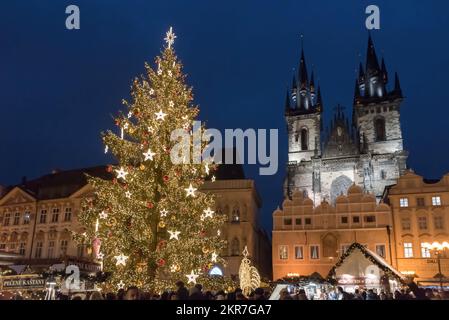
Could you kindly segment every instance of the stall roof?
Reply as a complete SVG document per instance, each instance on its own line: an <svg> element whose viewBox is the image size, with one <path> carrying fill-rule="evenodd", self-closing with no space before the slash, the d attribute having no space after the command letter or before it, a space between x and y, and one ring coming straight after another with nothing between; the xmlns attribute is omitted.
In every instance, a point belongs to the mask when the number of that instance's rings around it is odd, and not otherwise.
<svg viewBox="0 0 449 320"><path fill-rule="evenodd" d="M390 265L381 257L375 253L359 243L353 243L342 256L336 264L330 271L327 278L332 279L335 274L336 268L340 267L347 258L356 250L361 251L366 258L376 265L383 271L389 273L402 282L404 282L406 278L400 272L395 269Z"/></svg>

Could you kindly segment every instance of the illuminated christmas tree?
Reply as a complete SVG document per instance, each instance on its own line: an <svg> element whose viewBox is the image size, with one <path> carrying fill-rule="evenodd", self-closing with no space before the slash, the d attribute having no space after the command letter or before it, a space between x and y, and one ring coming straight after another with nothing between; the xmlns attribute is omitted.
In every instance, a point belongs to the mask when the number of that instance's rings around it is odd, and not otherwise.
<svg viewBox="0 0 449 320"><path fill-rule="evenodd" d="M132 102L123 101L127 111L116 118L116 124L119 128L119 136L110 131L103 134L106 153L111 151L118 164L108 166L107 170L114 178L110 180L88 177L94 191L94 196L86 199L79 220L89 229L80 238L90 242L97 260L103 263L103 271L112 273L105 286L107 290L115 290L133 285L149 290L160 290L173 288L176 281L180 280L191 285L200 282L204 285L214 287L214 282L224 280L218 277L208 276L208 271L216 265L225 263L219 255L225 244L220 238L220 229L224 222L224 216L214 214L214 196L197 191L215 167L211 161L194 163L174 164L171 157L172 150L177 141L171 141L171 133L177 129L185 133L189 138L188 159L194 146L192 123L200 110L192 104L192 90L186 85L182 67L174 52L173 43L176 37L170 27L165 39L167 44L160 57L156 57L154 69L146 63L146 75L134 80L131 92ZM206 142L201 142L201 148L205 147Z"/></svg>

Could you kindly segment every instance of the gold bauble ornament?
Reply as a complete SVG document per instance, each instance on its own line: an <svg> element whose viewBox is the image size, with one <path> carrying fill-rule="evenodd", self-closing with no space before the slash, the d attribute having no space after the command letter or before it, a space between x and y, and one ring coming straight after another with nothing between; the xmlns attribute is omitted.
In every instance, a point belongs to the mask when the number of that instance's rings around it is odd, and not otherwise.
<svg viewBox="0 0 449 320"><path fill-rule="evenodd" d="M160 228L165 228L166 225L164 221L160 221L158 225Z"/></svg>
<svg viewBox="0 0 449 320"><path fill-rule="evenodd" d="M132 128L130 128L129 130L129 134L130 132L131 134L134 133L134 129Z"/></svg>
<svg viewBox="0 0 449 320"><path fill-rule="evenodd" d="M207 247L203 247L202 250L203 253L206 254L209 252L208 248Z"/></svg>
<svg viewBox="0 0 449 320"><path fill-rule="evenodd" d="M145 168L145 165L141 164L140 166L140 170L143 170L141 171L145 170L146 166Z"/></svg>
<svg viewBox="0 0 449 320"><path fill-rule="evenodd" d="M87 253L88 255L92 254L92 248L90 247L87 248Z"/></svg>

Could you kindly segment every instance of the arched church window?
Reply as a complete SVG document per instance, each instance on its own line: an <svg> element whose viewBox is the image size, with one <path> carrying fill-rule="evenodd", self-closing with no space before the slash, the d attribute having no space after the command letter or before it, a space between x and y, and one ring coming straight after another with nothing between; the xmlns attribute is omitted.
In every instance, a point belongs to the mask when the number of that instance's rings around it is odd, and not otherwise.
<svg viewBox="0 0 449 320"><path fill-rule="evenodd" d="M384 141L386 140L385 123L385 119L383 118L377 118L375 121L375 131L376 141Z"/></svg>
<svg viewBox="0 0 449 320"><path fill-rule="evenodd" d="M231 255L234 256L238 256L240 253L240 241L236 238L234 238L231 243Z"/></svg>
<svg viewBox="0 0 449 320"><path fill-rule="evenodd" d="M240 209L238 205L235 205L232 212L232 222L239 222L240 220Z"/></svg>
<svg viewBox="0 0 449 320"><path fill-rule="evenodd" d="M308 130L306 128L302 128L301 131L301 150L308 150Z"/></svg>

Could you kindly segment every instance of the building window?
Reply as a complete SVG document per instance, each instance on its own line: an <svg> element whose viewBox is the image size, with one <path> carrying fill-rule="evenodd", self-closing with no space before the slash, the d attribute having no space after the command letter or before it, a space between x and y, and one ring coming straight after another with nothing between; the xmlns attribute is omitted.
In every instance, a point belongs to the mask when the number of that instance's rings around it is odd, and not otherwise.
<svg viewBox="0 0 449 320"><path fill-rule="evenodd" d="M408 202L408 198L400 198L400 207L407 207L409 206Z"/></svg>
<svg viewBox="0 0 449 320"><path fill-rule="evenodd" d="M279 248L279 259L282 260L287 260L288 258L288 246L284 245L281 245Z"/></svg>
<svg viewBox="0 0 449 320"><path fill-rule="evenodd" d="M420 207L424 207L425 205L425 199L423 198L417 198L417 206Z"/></svg>
<svg viewBox="0 0 449 320"><path fill-rule="evenodd" d="M19 254L23 256L25 255L26 249L26 243L22 242L21 244L20 242L19 249Z"/></svg>
<svg viewBox="0 0 449 320"><path fill-rule="evenodd" d="M232 222L239 222L240 220L240 211L238 206L235 206L232 211Z"/></svg>
<svg viewBox="0 0 449 320"><path fill-rule="evenodd" d="M57 223L59 219L59 208L54 208L52 214L52 223Z"/></svg>
<svg viewBox="0 0 449 320"><path fill-rule="evenodd" d="M5 250L6 248L6 244L4 243L0 243L0 250Z"/></svg>
<svg viewBox="0 0 449 320"><path fill-rule="evenodd" d="M284 225L289 226L293 225L292 224L292 219L290 218L284 218Z"/></svg>
<svg viewBox="0 0 449 320"><path fill-rule="evenodd" d="M68 244L68 240L61 240L60 244L60 248L61 256L65 256L67 252Z"/></svg>
<svg viewBox="0 0 449 320"><path fill-rule="evenodd" d="M13 224L15 225L19 225L20 223L20 212L16 212L14 216Z"/></svg>
<svg viewBox="0 0 449 320"><path fill-rule="evenodd" d="M314 260L319 259L319 246L317 245L311 245L310 248L310 258Z"/></svg>
<svg viewBox="0 0 449 320"><path fill-rule="evenodd" d="M432 197L432 206L441 206L441 197L439 196L436 196Z"/></svg>
<svg viewBox="0 0 449 320"><path fill-rule="evenodd" d="M423 243L421 243L421 254L422 258L430 258L431 256L430 251L427 246Z"/></svg>
<svg viewBox="0 0 449 320"><path fill-rule="evenodd" d="M304 258L303 255L303 246L295 246L295 259L296 259L300 260Z"/></svg>
<svg viewBox="0 0 449 320"><path fill-rule="evenodd" d="M407 258L412 258L413 256L413 247L412 243L406 242L408 243L404 243L404 257Z"/></svg>
<svg viewBox="0 0 449 320"><path fill-rule="evenodd" d="M45 224L46 223L47 215L47 210L41 210L40 217L40 221L38 221L42 224Z"/></svg>
<svg viewBox="0 0 449 320"><path fill-rule="evenodd" d="M26 211L24 214L23 224L26 225L28 225L29 224L31 215L29 211Z"/></svg>
<svg viewBox="0 0 449 320"><path fill-rule="evenodd" d="M382 118L377 118L375 121L375 127L376 141L384 141L386 140L385 125L385 120Z"/></svg>
<svg viewBox="0 0 449 320"><path fill-rule="evenodd" d="M379 245L376 245L376 252L380 257L385 258L386 254L385 245L383 244Z"/></svg>
<svg viewBox="0 0 449 320"><path fill-rule="evenodd" d="M77 248L77 255L80 259L81 258L85 255L84 254L85 249L84 251L85 246L83 245L79 245Z"/></svg>
<svg viewBox="0 0 449 320"><path fill-rule="evenodd" d="M307 225L311 225L311 218L305 218L305 224Z"/></svg>
<svg viewBox="0 0 449 320"><path fill-rule="evenodd" d="M387 175L385 170L381 170L381 179L384 180L387 178Z"/></svg>
<svg viewBox="0 0 449 320"><path fill-rule="evenodd" d="M302 225L302 219L300 218L296 218L295 220L295 224L298 225Z"/></svg>
<svg viewBox="0 0 449 320"><path fill-rule="evenodd" d="M350 245L341 245L341 255L345 254L348 249L349 249Z"/></svg>
<svg viewBox="0 0 449 320"><path fill-rule="evenodd" d="M360 217L358 216L353 216L353 223L360 223Z"/></svg>
<svg viewBox="0 0 449 320"><path fill-rule="evenodd" d="M341 217L341 223L343 224L347 224L348 222L348 217Z"/></svg>
<svg viewBox="0 0 449 320"><path fill-rule="evenodd" d="M420 230L426 230L427 228L427 218L425 217L418 217L418 226Z"/></svg>
<svg viewBox="0 0 449 320"><path fill-rule="evenodd" d="M435 229L444 229L444 220L442 216L435 216L434 219L434 225Z"/></svg>
<svg viewBox="0 0 449 320"><path fill-rule="evenodd" d="M47 253L48 253L47 257L50 259L54 258L54 251L55 245L55 241L49 241L48 245L48 249Z"/></svg>
<svg viewBox="0 0 449 320"><path fill-rule="evenodd" d="M235 237L232 241L231 246L231 255L234 256L239 256L240 254L240 243L238 239L236 238Z"/></svg>
<svg viewBox="0 0 449 320"><path fill-rule="evenodd" d="M10 220L11 214L9 213L5 213L4 219L3 222L3 226L9 226L10 222Z"/></svg>
<svg viewBox="0 0 449 320"><path fill-rule="evenodd" d="M374 223L376 221L376 217L372 215L368 215L370 216L364 216L364 221L368 223Z"/></svg>
<svg viewBox="0 0 449 320"><path fill-rule="evenodd" d="M35 258L41 258L42 254L43 242L40 241L36 243Z"/></svg>
<svg viewBox="0 0 449 320"><path fill-rule="evenodd" d="M67 221L71 221L72 212L72 208L65 208L65 210L64 221L69 222Z"/></svg>
<svg viewBox="0 0 449 320"><path fill-rule="evenodd" d="M306 128L302 128L304 129L301 129L301 150L305 151L308 150L308 130Z"/></svg>
<svg viewBox="0 0 449 320"><path fill-rule="evenodd" d="M402 230L407 231L411 229L411 223L410 218L402 218L401 220Z"/></svg>

